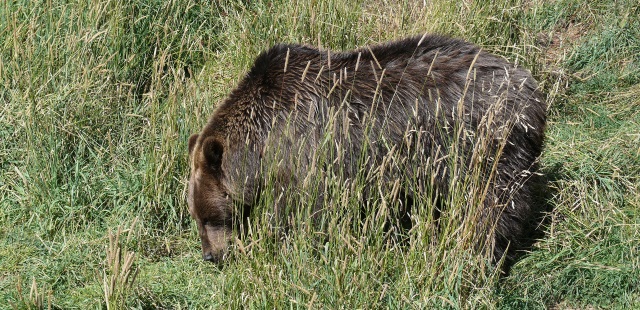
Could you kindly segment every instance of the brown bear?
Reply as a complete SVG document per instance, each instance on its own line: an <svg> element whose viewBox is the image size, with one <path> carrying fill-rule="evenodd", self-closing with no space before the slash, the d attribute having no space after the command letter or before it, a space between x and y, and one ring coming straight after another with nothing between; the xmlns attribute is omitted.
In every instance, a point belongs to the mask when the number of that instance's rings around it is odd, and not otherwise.
<svg viewBox="0 0 640 310"><path fill-rule="evenodd" d="M222 260L232 233L234 216L248 213L263 190L267 178L275 176L277 188L286 191L299 190L310 170L327 169L326 163L336 166L334 171L345 180L354 179L361 170L382 172L385 183L402 184L407 180L417 180L417 184L429 183L439 197L445 197L462 174L473 173L484 183L477 229L491 248L494 261L503 260L507 272L518 250L524 248L533 222L541 213L541 207L533 201L537 160L542 152L547 108L537 84L529 72L468 42L439 35L424 35L347 52L336 52L299 45L277 45L259 55L248 74L217 108L202 131L189 138L191 171L188 194L189 211L197 223L204 259L218 262ZM412 186L401 191L405 201L413 201L422 187ZM324 155L325 168L316 168L317 150L322 147L330 148ZM437 214L444 208L456 208L446 203L430 205ZM405 222L411 220L409 207L398 212ZM284 212L285 206L276 206L274 212ZM472 167L482 167L472 173Z"/></svg>

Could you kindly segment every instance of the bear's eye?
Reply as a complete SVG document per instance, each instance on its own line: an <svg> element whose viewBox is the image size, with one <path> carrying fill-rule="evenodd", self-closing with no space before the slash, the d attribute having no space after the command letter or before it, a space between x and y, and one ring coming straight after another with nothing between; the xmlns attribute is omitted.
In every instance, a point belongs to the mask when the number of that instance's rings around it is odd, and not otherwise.
<svg viewBox="0 0 640 310"><path fill-rule="evenodd" d="M229 193L225 191L221 191L221 198L222 196L224 200L228 200L230 197Z"/></svg>

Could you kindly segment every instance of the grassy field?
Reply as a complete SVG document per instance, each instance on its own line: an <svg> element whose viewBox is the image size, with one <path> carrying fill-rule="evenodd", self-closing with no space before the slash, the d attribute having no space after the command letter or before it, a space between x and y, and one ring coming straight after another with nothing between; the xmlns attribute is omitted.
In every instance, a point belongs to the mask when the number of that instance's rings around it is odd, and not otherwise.
<svg viewBox="0 0 640 310"><path fill-rule="evenodd" d="M640 6L636 0L535 0L459 1L344 1L230 1L225 5L192 0L158 1L16 1L0 2L0 309L78 309L319 308L361 308L636 309L640 307ZM424 32L436 32L464 38L530 69L543 88L550 106L546 148L540 163L549 183L552 211L546 237L515 265L509 277L501 279L489 268L477 268L483 261L447 242L434 252L388 246L382 238L339 232L342 224L332 223L327 244L319 248L303 233L291 235L282 243L248 237L235 243L231 262L221 269L202 261L198 234L186 208L187 138L200 130L213 110L246 71L258 53L277 42L306 43L334 49L349 49ZM345 208L357 209L357 202L346 202Z"/></svg>

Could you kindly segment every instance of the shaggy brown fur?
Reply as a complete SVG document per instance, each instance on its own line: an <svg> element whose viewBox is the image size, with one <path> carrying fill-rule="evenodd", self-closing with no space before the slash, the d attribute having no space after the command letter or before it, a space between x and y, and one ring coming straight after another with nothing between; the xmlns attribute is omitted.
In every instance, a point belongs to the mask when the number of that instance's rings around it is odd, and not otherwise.
<svg viewBox="0 0 640 310"><path fill-rule="evenodd" d="M535 81L527 71L464 41L435 35L430 35L339 53L297 45L278 45L259 55L250 71L216 110L202 131L189 139L191 170L188 199L190 212L198 225L205 260L221 261L227 247L235 205L252 206L265 182L264 166L274 167L284 191L298 187L313 164L315 152L329 132L334 141L329 163L338 163L343 179L353 178L360 169L379 166L391 153L404 159L386 169L384 179L388 181L418 178L435 181L433 185L440 196L445 197L451 186L451 156L469 170L471 165L486 167L481 177L489 185L478 224L479 236L488 236L495 261L505 257L505 270L509 268L516 251L525 247L530 231L531 221L540 215L540 208L533 201L533 174L542 149L546 115L546 107ZM406 200L412 200L413 194L406 189L402 192ZM420 169L427 163L431 163L432 169ZM369 158L363 164L362 153ZM439 161L447 164L435 165Z"/></svg>

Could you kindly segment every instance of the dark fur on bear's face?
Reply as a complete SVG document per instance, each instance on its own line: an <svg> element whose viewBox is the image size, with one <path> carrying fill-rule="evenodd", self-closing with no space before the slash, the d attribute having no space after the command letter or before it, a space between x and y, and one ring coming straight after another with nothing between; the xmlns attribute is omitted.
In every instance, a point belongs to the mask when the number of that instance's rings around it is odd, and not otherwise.
<svg viewBox="0 0 640 310"><path fill-rule="evenodd" d="M506 255L504 267L508 270L516 251L526 247L525 241L541 210L533 201L534 173L542 150L546 117L546 105L535 81L527 71L464 41L431 35L345 52L336 53L298 45L278 45L259 55L250 71L216 110L202 131L189 139L191 170L188 201L190 213L197 222L205 260L221 261L232 233L232 220L238 213L237 206L251 206L258 196L265 177L263 160L268 164L278 161L279 189L293 189L304 179L313 160L312 154L328 130L334 130L335 153L345 178L354 177L359 169L358 159L367 143L368 166L379 165L394 145L408 158L416 158L412 154L434 155L435 150L448 150L451 142L458 138L450 129L461 123L470 138L483 132L491 138L489 154L501 154L497 162L497 172L488 191L479 228L489 230L495 261ZM407 160L406 165L384 177L392 180L415 174L418 165L427 160ZM447 193L448 174L436 174L440 193ZM405 145L416 132L423 133L423 140L417 145ZM334 129L326 126L331 116L336 116ZM463 149L462 154L470 154L472 150ZM409 200L413 193L404 192Z"/></svg>

